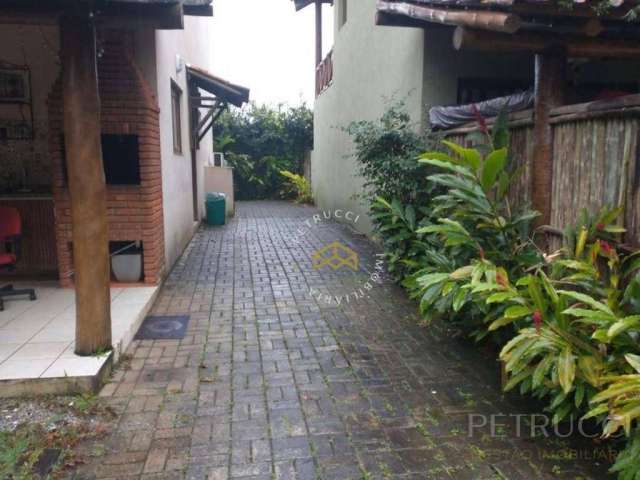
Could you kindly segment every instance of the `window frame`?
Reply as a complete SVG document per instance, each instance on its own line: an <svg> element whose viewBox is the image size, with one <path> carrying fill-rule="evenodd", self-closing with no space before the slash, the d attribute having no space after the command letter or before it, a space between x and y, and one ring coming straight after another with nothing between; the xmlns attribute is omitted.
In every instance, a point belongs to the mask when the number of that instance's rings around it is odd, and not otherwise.
<svg viewBox="0 0 640 480"><path fill-rule="evenodd" d="M338 12L339 16L339 20L338 29L342 29L346 24L348 20L348 0L340 0L340 2Z"/></svg>
<svg viewBox="0 0 640 480"><path fill-rule="evenodd" d="M173 150L175 154L183 155L183 143L182 112L182 105L183 89L171 78L171 105L172 127L172 132Z"/></svg>

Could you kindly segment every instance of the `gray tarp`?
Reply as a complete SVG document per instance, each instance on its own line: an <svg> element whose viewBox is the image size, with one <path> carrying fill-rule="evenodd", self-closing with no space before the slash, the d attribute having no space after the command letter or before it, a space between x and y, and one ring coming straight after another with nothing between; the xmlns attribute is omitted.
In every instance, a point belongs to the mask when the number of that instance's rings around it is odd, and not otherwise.
<svg viewBox="0 0 640 480"><path fill-rule="evenodd" d="M534 94L533 90L528 90L523 92L496 98L472 104L453 106L440 106L432 107L429 111L429 119L432 128L441 129L445 129L457 127L476 120L478 113L484 117L493 117L505 109L509 112L513 112L529 108L533 105L534 99Z"/></svg>

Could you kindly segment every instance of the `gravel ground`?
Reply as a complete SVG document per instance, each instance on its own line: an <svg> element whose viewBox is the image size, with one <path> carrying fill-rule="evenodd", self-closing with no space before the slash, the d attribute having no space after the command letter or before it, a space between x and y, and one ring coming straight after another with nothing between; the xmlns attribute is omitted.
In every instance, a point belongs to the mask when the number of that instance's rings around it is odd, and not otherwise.
<svg viewBox="0 0 640 480"><path fill-rule="evenodd" d="M61 425L101 424L102 419L93 414L100 413L95 409L93 399L82 397L46 397L30 399L0 399L0 431L14 431L20 424L38 424L48 431L55 430Z"/></svg>

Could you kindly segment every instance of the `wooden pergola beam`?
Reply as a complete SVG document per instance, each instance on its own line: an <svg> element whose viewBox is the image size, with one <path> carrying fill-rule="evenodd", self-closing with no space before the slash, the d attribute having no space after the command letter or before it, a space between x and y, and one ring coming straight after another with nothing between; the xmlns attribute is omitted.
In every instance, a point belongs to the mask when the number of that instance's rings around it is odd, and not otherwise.
<svg viewBox="0 0 640 480"><path fill-rule="evenodd" d="M110 281L106 187L101 146L100 103L98 85L95 30L87 10L77 9L61 18L60 29L66 163L71 202L74 278L76 297L76 329L75 352L79 355L91 355L111 348Z"/></svg>
<svg viewBox="0 0 640 480"><path fill-rule="evenodd" d="M640 42L627 40L571 36L566 36L528 32L521 32L514 34L509 34L473 29L462 27L457 27L453 36L453 45L456 50L482 51L495 53L516 52L527 52L535 54L541 53L551 48L559 46L566 50L567 56L572 57L603 58L621 58L636 59L640 57Z"/></svg>
<svg viewBox="0 0 640 480"><path fill-rule="evenodd" d="M496 11L482 10L455 10L443 8L435 8L406 3L389 2L384 0L379 0L377 4L377 11L383 13L404 16L409 18L426 22L457 26L462 26L509 33L514 33L519 30L522 24L521 18L515 14Z"/></svg>

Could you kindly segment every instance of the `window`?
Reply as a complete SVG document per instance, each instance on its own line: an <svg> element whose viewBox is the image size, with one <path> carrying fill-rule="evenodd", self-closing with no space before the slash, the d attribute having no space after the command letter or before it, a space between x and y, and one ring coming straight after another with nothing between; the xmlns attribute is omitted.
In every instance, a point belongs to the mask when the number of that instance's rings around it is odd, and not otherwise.
<svg viewBox="0 0 640 480"><path fill-rule="evenodd" d="M137 135L108 134L101 134L101 144L105 177L105 181L107 185L141 185L141 176L139 150L139 139ZM62 163L63 176L65 185L68 185L68 175L66 161ZM63 134L60 137L63 158L66 158L66 153Z"/></svg>
<svg viewBox="0 0 640 480"><path fill-rule="evenodd" d="M339 28L341 28L346 24L348 16L348 0L340 0L338 13L339 15Z"/></svg>
<svg viewBox="0 0 640 480"><path fill-rule="evenodd" d="M106 183L110 185L140 185L139 143L137 135L124 135L102 134L101 139Z"/></svg>
<svg viewBox="0 0 640 480"><path fill-rule="evenodd" d="M172 120L173 136L173 144L174 152L180 154L182 153L182 128L181 113L182 91L178 85L172 80L171 85Z"/></svg>

